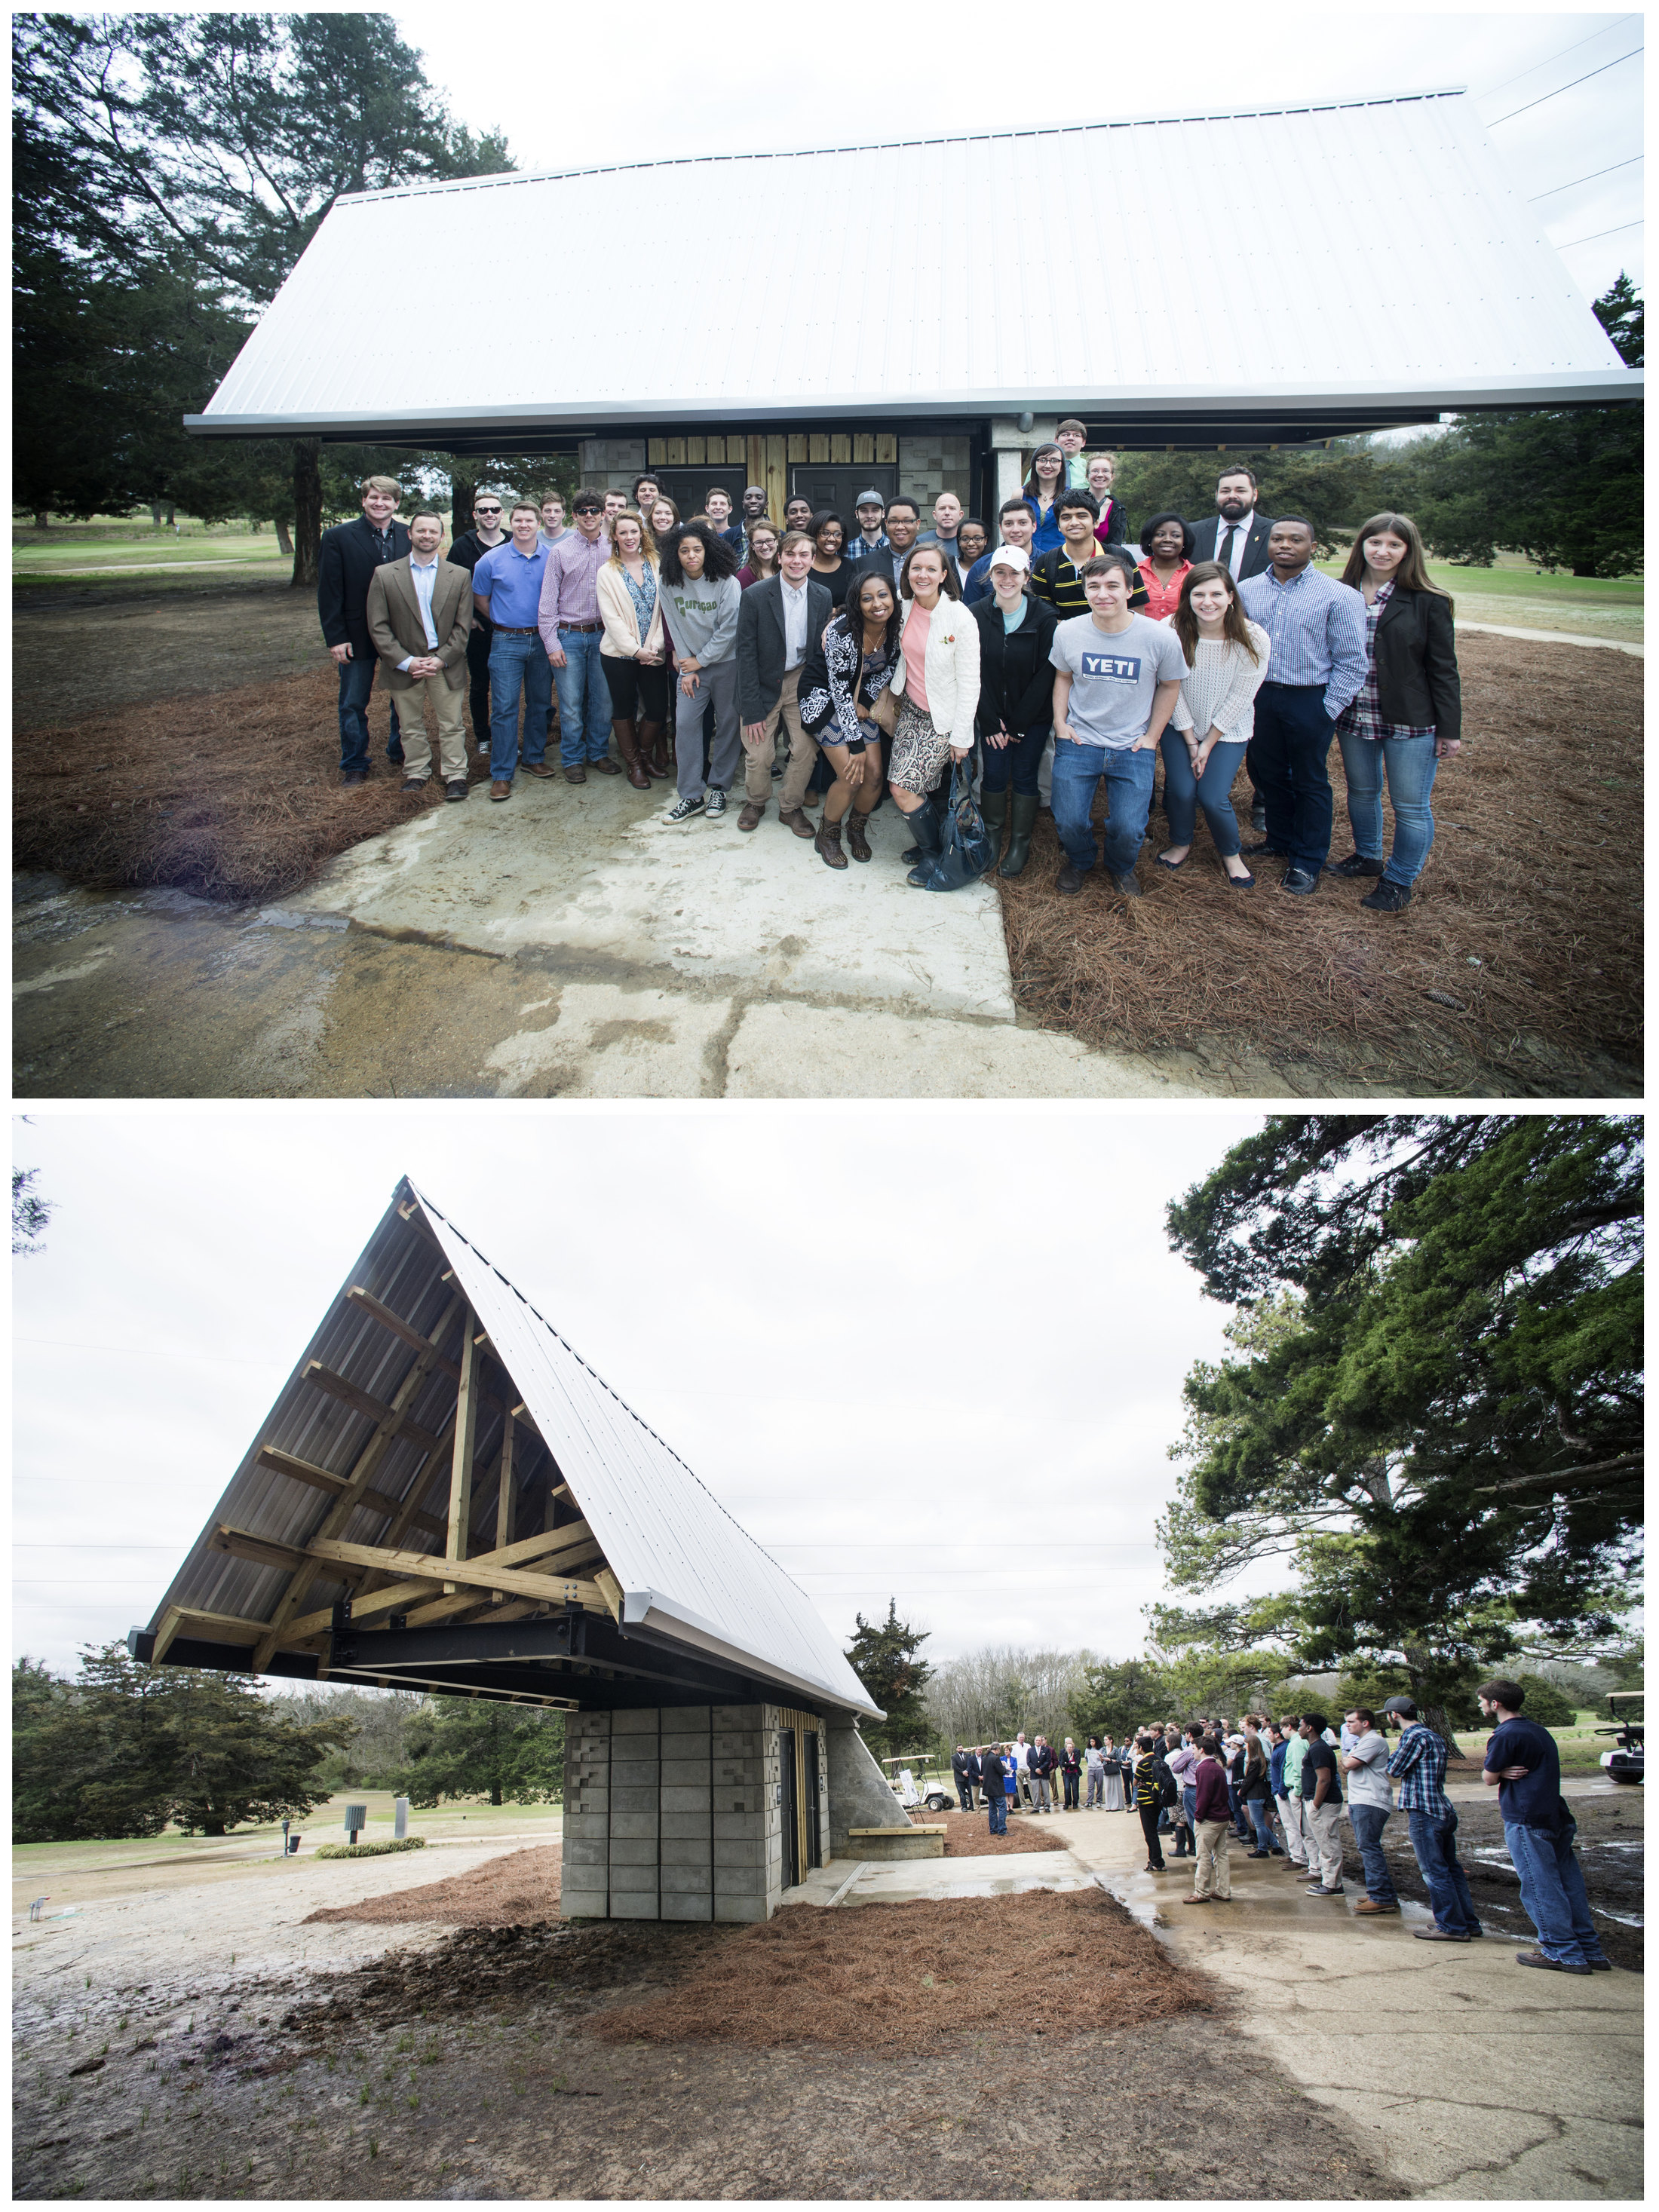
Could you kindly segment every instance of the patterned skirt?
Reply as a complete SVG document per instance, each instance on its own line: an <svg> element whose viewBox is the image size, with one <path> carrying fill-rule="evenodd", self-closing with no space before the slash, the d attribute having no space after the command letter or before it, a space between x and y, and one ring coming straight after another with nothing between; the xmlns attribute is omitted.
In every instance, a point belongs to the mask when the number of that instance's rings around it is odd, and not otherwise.
<svg viewBox="0 0 1659 2212"><path fill-rule="evenodd" d="M888 773L890 781L922 799L939 786L943 769L951 757L950 738L935 729L927 711L916 707L907 696L900 699Z"/></svg>

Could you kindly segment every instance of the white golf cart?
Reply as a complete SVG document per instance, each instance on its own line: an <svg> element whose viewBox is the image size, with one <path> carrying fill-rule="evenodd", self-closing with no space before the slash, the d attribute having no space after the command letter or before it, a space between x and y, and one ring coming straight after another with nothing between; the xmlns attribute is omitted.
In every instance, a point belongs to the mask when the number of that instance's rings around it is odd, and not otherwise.
<svg viewBox="0 0 1659 2212"><path fill-rule="evenodd" d="M1600 1765L1614 1782L1642 1784L1644 1780L1644 1727L1641 1717L1644 1692L1609 1693L1607 1701L1613 1726L1599 1728L1595 1732L1614 1737L1613 1746L1601 1754ZM1627 1717L1620 1709L1633 1708Z"/></svg>
<svg viewBox="0 0 1659 2212"><path fill-rule="evenodd" d="M947 1771L936 1769L936 1763L925 1753L885 1758L881 1761L888 1781L901 1807L908 1812L924 1808L933 1814L949 1809L955 1805L955 1791Z"/></svg>

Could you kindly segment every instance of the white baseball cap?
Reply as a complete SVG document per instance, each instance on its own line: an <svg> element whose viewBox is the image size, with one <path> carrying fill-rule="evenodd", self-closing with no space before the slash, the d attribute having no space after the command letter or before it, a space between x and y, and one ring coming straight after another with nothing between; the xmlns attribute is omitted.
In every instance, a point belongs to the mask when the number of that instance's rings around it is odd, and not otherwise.
<svg viewBox="0 0 1659 2212"><path fill-rule="evenodd" d="M1029 573L1030 565L1029 558L1024 549L1012 544L1000 544L990 554L988 569L1000 566L1011 568L1021 574Z"/></svg>

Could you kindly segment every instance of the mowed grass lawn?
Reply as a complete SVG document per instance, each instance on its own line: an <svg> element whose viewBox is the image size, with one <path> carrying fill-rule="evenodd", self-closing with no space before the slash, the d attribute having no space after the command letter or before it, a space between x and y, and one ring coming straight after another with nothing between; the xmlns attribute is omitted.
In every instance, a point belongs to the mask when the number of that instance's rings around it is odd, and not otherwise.
<svg viewBox="0 0 1659 2212"><path fill-rule="evenodd" d="M14 526L13 586L38 586L59 580L82 587L102 576L146 574L150 583L163 586L175 570L179 582L198 582L215 568L284 575L291 570L292 556L281 552L274 531L185 524L179 533L135 523L97 523L55 526L46 533Z"/></svg>
<svg viewBox="0 0 1659 2212"><path fill-rule="evenodd" d="M1564 572L1540 574L1522 554L1500 553L1492 568L1464 568L1431 561L1428 565L1431 578L1454 597L1458 617L1468 622L1611 639L1639 646L1643 641L1644 587L1642 576L1608 580L1574 578ZM1340 576L1346 556L1318 564L1334 576Z"/></svg>

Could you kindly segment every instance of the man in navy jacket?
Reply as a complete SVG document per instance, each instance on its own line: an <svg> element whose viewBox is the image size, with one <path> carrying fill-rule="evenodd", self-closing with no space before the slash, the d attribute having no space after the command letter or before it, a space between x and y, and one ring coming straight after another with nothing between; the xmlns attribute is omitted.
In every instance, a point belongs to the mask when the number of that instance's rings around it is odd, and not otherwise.
<svg viewBox="0 0 1659 2212"><path fill-rule="evenodd" d="M366 611L369 583L379 568L408 557L410 548L409 531L393 519L403 492L395 479L374 475L362 483L362 515L324 533L319 546L318 605L325 641L338 668L342 785L360 785L371 772L367 709L379 658L369 635ZM387 760L401 765L404 758L396 702L390 704Z"/></svg>

